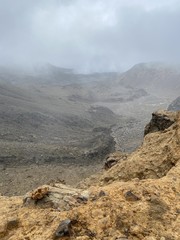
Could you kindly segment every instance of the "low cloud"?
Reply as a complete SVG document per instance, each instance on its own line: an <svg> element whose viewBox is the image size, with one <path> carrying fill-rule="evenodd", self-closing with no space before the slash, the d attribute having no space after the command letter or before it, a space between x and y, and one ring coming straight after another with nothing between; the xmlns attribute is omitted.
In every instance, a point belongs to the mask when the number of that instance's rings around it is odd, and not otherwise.
<svg viewBox="0 0 180 240"><path fill-rule="evenodd" d="M129 67L139 62L159 61L172 62L180 62L180 47L179 49L180 35L179 29L180 23L180 5L179 1L155 0L150 1L106 0L40 0L24 1L20 0L6 1L0 0L0 64L3 65L7 64L34 65L48 62L60 66L73 68L79 71L87 72L90 71L120 71Z"/></svg>

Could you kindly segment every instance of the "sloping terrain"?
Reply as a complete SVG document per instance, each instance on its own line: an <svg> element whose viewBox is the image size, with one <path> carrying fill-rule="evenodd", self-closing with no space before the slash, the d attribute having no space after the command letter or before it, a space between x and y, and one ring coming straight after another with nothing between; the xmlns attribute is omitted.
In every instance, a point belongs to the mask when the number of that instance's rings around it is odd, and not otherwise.
<svg viewBox="0 0 180 240"><path fill-rule="evenodd" d="M143 88L148 92L154 95L159 96L170 97L177 96L179 95L180 87L180 74L179 67L177 66L173 66L164 64L156 63L142 63L136 65L126 72L120 75L120 83L126 86L139 88Z"/></svg>
<svg viewBox="0 0 180 240"><path fill-rule="evenodd" d="M59 172L61 172L60 178L69 180L62 164L72 167L71 175L75 178L71 180L76 182L82 178L83 174L76 170L80 165L96 164L98 169L98 159L102 160L107 153L111 152L114 148L114 144L113 139L110 134L111 132L111 126L121 119L109 109L105 107L92 106L88 103L84 102L73 102L68 100L61 92L61 85L58 92L47 92L50 85L42 86L43 91L39 85L27 86L15 85L11 83L1 83L0 88L0 169L1 173L0 178L0 184L1 192L8 194L13 194L25 192L27 188L24 191L24 183L21 181L22 177L26 178L28 188L35 187L40 182L46 182L52 179L48 174L48 168L50 172L53 164L57 165L52 178L59 178ZM40 178L39 165L44 165L44 171L43 178ZM83 171L86 177L88 173L84 166ZM14 186L11 190L9 186L9 181ZM17 183L14 178L19 179ZM31 176L31 181L29 181L29 176Z"/></svg>
<svg viewBox="0 0 180 240"><path fill-rule="evenodd" d="M178 240L180 235L180 220L179 216L180 210L180 200L179 196L180 186L180 112L175 113L159 112L156 116L164 122L169 119L173 119L171 126L164 125L164 129L153 132L149 131L145 137L142 145L125 159L121 159L121 155L119 155L119 162L108 170L86 181L82 182L78 189L60 184L47 185L28 193L24 198L20 197L1 197L0 206L1 211L0 234L2 240L27 239L36 240L67 239L107 239L136 240L140 239L151 240L160 240L165 239ZM157 120L157 128L161 122Z"/></svg>
<svg viewBox="0 0 180 240"><path fill-rule="evenodd" d="M180 97L178 97L168 106L168 110L171 111L179 111L180 109Z"/></svg>
<svg viewBox="0 0 180 240"><path fill-rule="evenodd" d="M0 119L1 135L3 140L26 142L61 142L65 144L73 142L79 141L77 131L81 130L81 139L85 135L84 139L88 137L93 128L102 127L108 128L122 119L116 115L111 111L111 106L107 106L100 103L110 103L112 102L121 103L132 101L148 95L144 90L136 89L129 89L119 85L115 85L117 78L114 74L95 74L83 76L87 80L82 80L82 76L78 74L74 74L71 70L58 68L51 65L36 73L25 73L20 71L16 72L6 70L0 72L0 108L1 106ZM63 75L71 75L71 80ZM113 76L116 78L109 83Z"/></svg>
<svg viewBox="0 0 180 240"><path fill-rule="evenodd" d="M91 88L95 83L81 84L81 79L77 80L77 76L70 71L64 72L66 70L58 69L55 72L48 68L48 74L42 71L40 79L38 75L28 75L21 72L7 72L7 68L0 76L0 155L0 188L2 193L8 195L24 193L29 189L36 186L40 183L48 182L53 179L57 179L61 178L69 183L76 183L80 180L101 168L100 163L108 153L114 150L115 143L111 133L111 127L118 123L124 125L126 122L127 118L116 114L107 107L99 105L94 101L97 97L93 97L93 101L88 99L87 91L93 91L88 89L87 85ZM84 94L85 98L72 99L72 96ZM40 164L44 170L42 176L39 168ZM72 177L71 180L67 175L66 168ZM64 79L64 75L71 75L71 81L68 77ZM20 179L25 178L26 184ZM56 170L53 172L54 165L56 165ZM93 74L93 80L97 76ZM72 78L75 83L71 84ZM8 187L11 182L12 188ZM52 76L52 82L49 80ZM55 173L49 175L50 172ZM87 82L87 79L82 81ZM53 77L55 73L56 78ZM95 167L92 167L93 163Z"/></svg>
<svg viewBox="0 0 180 240"><path fill-rule="evenodd" d="M27 70L0 68L0 187L0 191L4 194L9 195L16 194L23 194L28 190L53 179L59 179L64 180L69 184L75 184L83 178L86 177L102 168L102 163L107 154L115 150L120 150L124 152L132 152L142 142L143 136L143 129L152 112L160 108L166 108L172 100L172 96L178 91L179 78L178 71L171 68L155 66L149 66L141 64L122 74L116 73L77 74L70 69L65 69L50 65L38 68L34 71ZM169 93L168 98L165 94L168 90ZM157 94L162 90L164 94ZM67 176L69 173L72 177L71 179ZM43 168L43 174L40 173ZM24 178L24 182L20 179Z"/></svg>

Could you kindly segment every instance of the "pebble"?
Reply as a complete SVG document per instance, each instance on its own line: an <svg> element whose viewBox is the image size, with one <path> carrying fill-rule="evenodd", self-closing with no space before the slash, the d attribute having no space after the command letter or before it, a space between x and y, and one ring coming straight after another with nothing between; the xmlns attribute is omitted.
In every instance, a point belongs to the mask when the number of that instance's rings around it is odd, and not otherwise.
<svg viewBox="0 0 180 240"><path fill-rule="evenodd" d="M128 191L124 194L124 198L125 197L127 201L137 201L141 199L135 195L135 194L130 191Z"/></svg>
<svg viewBox="0 0 180 240"><path fill-rule="evenodd" d="M90 195L89 191L86 190L82 192L81 195L81 197L82 195L84 199L85 198L88 202L88 200L90 196Z"/></svg>
<svg viewBox="0 0 180 240"><path fill-rule="evenodd" d="M106 196L106 193L102 190L101 190L98 195L100 197Z"/></svg>
<svg viewBox="0 0 180 240"><path fill-rule="evenodd" d="M61 237L66 236L70 234L69 229L70 231L69 227L70 228L71 221L70 219L66 219L62 221L59 225L55 233L56 238L57 237Z"/></svg>

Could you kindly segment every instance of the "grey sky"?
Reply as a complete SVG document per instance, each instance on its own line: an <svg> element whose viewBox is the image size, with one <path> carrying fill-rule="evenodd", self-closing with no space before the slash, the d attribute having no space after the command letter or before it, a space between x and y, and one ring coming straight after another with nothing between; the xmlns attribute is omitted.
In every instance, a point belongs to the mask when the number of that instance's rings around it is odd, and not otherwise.
<svg viewBox="0 0 180 240"><path fill-rule="evenodd" d="M129 67L139 62L159 61L180 62L180 0L30 0L0 0L0 64L21 64L25 65L49 62L58 66L75 68L80 71L118 71Z"/></svg>

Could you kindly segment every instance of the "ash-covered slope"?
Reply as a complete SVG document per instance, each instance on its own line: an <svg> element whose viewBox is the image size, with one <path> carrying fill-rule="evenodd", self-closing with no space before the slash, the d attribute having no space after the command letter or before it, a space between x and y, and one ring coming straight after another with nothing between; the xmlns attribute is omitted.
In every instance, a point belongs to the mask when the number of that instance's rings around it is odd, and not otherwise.
<svg viewBox="0 0 180 240"><path fill-rule="evenodd" d="M131 110L126 111L129 104L142 99L142 102L149 95L145 90L137 88L130 88L119 85L119 75L116 73L78 74L74 73L71 69L65 69L48 65L35 71L16 69L0 68L0 148L1 152L0 157L11 159L13 155L12 163L23 162L42 162L47 159L40 159L39 156L43 155L44 148L49 148L49 145L55 145L50 152L53 152L56 145L60 146L64 145L68 146L67 154L70 150L73 147L83 148L83 152L87 152L91 146L105 135L112 126L117 124L121 127L127 124L134 116L124 116L124 114L132 112ZM133 136L132 143L122 148L131 149L137 146L136 140ZM26 150L28 157L23 154L19 159L19 155L24 152L23 149L31 149L31 152ZM15 151L7 153L6 149L16 149ZM58 151L58 155L64 154L63 151ZM39 144L39 153L35 150ZM142 136L138 136L138 141L141 141ZM42 148L41 144L48 145ZM51 154L47 157L53 159ZM0 159L0 163L5 161ZM140 113L141 109L138 106Z"/></svg>
<svg viewBox="0 0 180 240"><path fill-rule="evenodd" d="M50 144L71 145L75 146L87 143L92 140L91 136L96 139L97 134L91 131L95 128L100 127L110 129L111 125L115 124L118 117L109 109L105 107L94 107L89 103L85 101L73 101L69 99L70 91L66 92L64 88L60 84L54 87L52 83L48 83L41 84L41 79L35 84L32 78L28 85L26 83L27 79L25 77L23 84L13 83L12 84L13 78L4 72L4 79L6 75L6 82L1 80L3 79L0 74L0 141L8 142L39 144L37 143ZM92 135L88 133L92 132Z"/></svg>
<svg viewBox="0 0 180 240"><path fill-rule="evenodd" d="M168 111L180 111L180 96L176 98L168 107Z"/></svg>
<svg viewBox="0 0 180 240"><path fill-rule="evenodd" d="M141 63L134 66L120 76L120 83L126 86L139 88L143 88L144 89L148 92L157 96L167 96L172 98L174 96L178 96L180 91L180 74L179 67L174 66L161 63Z"/></svg>
<svg viewBox="0 0 180 240"><path fill-rule="evenodd" d="M70 84L71 81L77 81L76 75L69 70L61 69L50 69L48 73L44 72L34 75L8 69L4 69L0 68L0 192L7 195L22 194L30 189L39 185L39 180L42 183L61 177L70 183L76 182L85 177L89 176L93 162L96 166L96 170L98 163L103 160L104 156L114 149L114 142L111 133L111 126L122 120L120 118L107 107L94 106L86 101L73 101L69 99L70 91L65 91L63 84ZM42 175L39 169L39 164L44 169ZM89 172L84 165L90 164ZM63 169L68 169L71 179L67 175L67 171ZM80 165L82 169L77 171ZM53 163L56 166L54 171Z"/></svg>
<svg viewBox="0 0 180 240"><path fill-rule="evenodd" d="M11 240L20 239L42 240L59 239L78 239L87 240L92 239L96 240L103 239L154 240L167 239L178 240L180 235L179 225L180 221L179 217L180 209L179 201L180 181L180 112L174 113L161 112L163 120L164 117L174 119L174 123L170 126L159 131L151 133L151 131L145 136L143 144L134 152L128 156L116 155L117 164L108 170L81 183L78 189L60 184L47 185L27 194L24 198L24 205L21 197L0 197L0 204L1 220L0 223L0 235L2 240L11 239Z"/></svg>

